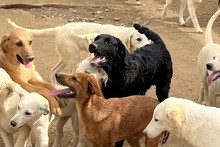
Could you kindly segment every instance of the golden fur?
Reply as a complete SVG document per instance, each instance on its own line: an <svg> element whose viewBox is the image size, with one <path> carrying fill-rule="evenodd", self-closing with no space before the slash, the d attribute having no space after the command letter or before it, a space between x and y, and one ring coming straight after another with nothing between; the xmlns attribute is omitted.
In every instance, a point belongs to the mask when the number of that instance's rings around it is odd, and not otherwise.
<svg viewBox="0 0 220 147"><path fill-rule="evenodd" d="M99 86L97 82L93 76L86 73L76 73L71 75L69 74L56 74L57 81L61 84L70 88L76 95L74 99L83 131L88 140L96 147L114 147L115 143L123 139L127 139L130 145L134 147L140 147L139 140L144 129L150 121L152 117L154 109L157 105L159 103L157 99L151 97L145 96L132 96L121 98L115 98L105 99ZM146 146L153 147L157 147L159 142L159 137L155 139L146 139ZM59 96L66 97L65 93ZM70 98L75 96L71 95Z"/></svg>
<svg viewBox="0 0 220 147"><path fill-rule="evenodd" d="M16 83L20 84L22 88L23 88L29 92L35 92L39 93L45 97L49 101L51 112L57 115L61 115L61 110L59 104L56 99L52 96L50 96L50 91L55 89L52 85L48 83L41 80L35 69L35 67L33 63L32 62L34 58L31 45L33 37L32 36L29 32L22 29L17 28L12 31L8 36L3 36L2 40L0 45L2 52L0 52L0 67L1 67L7 71L7 72ZM25 68L27 67L23 66L28 64L33 66L29 67ZM16 57L19 55L21 61ZM23 60L23 64L21 63Z"/></svg>

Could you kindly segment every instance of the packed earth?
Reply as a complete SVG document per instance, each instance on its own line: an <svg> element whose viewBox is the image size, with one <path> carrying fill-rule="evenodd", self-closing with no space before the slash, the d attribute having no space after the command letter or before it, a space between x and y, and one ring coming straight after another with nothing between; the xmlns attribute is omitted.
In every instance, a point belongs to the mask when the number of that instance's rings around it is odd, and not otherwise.
<svg viewBox="0 0 220 147"><path fill-rule="evenodd" d="M27 28L34 28L38 29L43 28L54 27L71 22L94 22L104 24L109 23L107 24L121 25L131 27L136 22L149 28L159 34L165 43L171 55L173 63L173 76L169 96L173 96L177 97L186 98L197 102L200 94L201 77L200 76L197 65L197 60L198 54L204 44L204 37L205 33L201 34L197 34L191 22L185 26L180 26L178 22L179 6L178 1L175 1L172 6L168 11L164 21L160 17L165 0L141 0L141 4L137 6L135 0L69 0L38 0L37 2L34 0L9 0L1 0L0 3L0 36L3 37L5 35L9 34L12 28L6 21L9 18L17 24ZM34 37L33 44L33 49L35 56L34 62L36 66L36 70L40 73L44 80L50 82L50 75L51 69L58 61L58 56L55 50L55 37ZM198 7L196 14L201 28L205 31L207 23L210 18L218 8L218 0L204 0ZM74 136L71 126L70 121L64 126L64 132L61 147L67 147ZM191 147L188 143L183 140L171 135L164 147ZM212 34L214 42L220 43L220 24L220 18L218 18L213 25ZM56 132L56 120L51 125L49 132L50 142L50 147L53 144ZM156 98L154 86L146 93ZM2 139L0 137L0 147L4 146ZM187 11L184 14L185 19L188 15ZM129 146L127 143L123 146ZM34 144L34 136L32 140ZM67 72L65 69L63 72Z"/></svg>

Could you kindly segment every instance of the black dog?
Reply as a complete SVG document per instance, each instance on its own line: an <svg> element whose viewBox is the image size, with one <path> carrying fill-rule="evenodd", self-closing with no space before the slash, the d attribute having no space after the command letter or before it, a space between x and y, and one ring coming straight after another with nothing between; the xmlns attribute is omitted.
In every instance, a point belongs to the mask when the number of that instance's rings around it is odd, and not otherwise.
<svg viewBox="0 0 220 147"><path fill-rule="evenodd" d="M156 94L160 103L168 97L172 75L173 74L171 57L164 43L158 34L157 34L145 27L142 27L138 24L133 25L141 34L145 34L147 38L151 39L154 43L145 46L138 49L133 53L129 54L126 48L118 38L106 34L102 34L96 37L94 42L89 45L89 51L96 56L89 62L93 66L98 66L103 68L107 72L109 79L107 86L102 86L102 92L106 98L117 97L121 97L133 95L145 95L146 91L153 85L156 85Z"/></svg>

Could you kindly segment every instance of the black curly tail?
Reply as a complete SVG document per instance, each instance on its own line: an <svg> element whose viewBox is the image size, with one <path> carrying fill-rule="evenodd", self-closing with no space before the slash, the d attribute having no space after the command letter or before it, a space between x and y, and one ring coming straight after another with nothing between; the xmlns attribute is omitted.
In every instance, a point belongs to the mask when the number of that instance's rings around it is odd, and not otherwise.
<svg viewBox="0 0 220 147"><path fill-rule="evenodd" d="M145 27L142 26L136 23L136 24L133 25L133 26L139 33L144 34L145 34L146 37L154 42L154 44L160 44L164 46L166 45L164 43L160 36L156 33L150 30L149 28Z"/></svg>

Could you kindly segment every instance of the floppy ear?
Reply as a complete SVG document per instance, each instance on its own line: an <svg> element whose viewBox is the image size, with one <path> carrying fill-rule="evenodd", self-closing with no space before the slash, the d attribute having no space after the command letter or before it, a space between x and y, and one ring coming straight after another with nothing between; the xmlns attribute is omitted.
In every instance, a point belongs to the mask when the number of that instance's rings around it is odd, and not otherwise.
<svg viewBox="0 0 220 147"><path fill-rule="evenodd" d="M43 111L43 114L46 115L50 112L48 106L44 105L40 107L40 110Z"/></svg>
<svg viewBox="0 0 220 147"><path fill-rule="evenodd" d="M4 37L3 35L0 45L1 50L5 53L6 51L7 53L7 47L8 41L11 39L5 35Z"/></svg>
<svg viewBox="0 0 220 147"><path fill-rule="evenodd" d="M94 79L95 80L90 80L88 83L88 90L90 94L96 94L98 96L102 96L101 88L99 86L98 82Z"/></svg>
<svg viewBox="0 0 220 147"><path fill-rule="evenodd" d="M172 128L177 128L173 130L176 131L177 134L181 133L180 132L180 128L181 130L182 123L184 119L184 117L182 111L178 108L171 108L171 109L167 111L166 116L170 121L174 127Z"/></svg>
<svg viewBox="0 0 220 147"><path fill-rule="evenodd" d="M125 44L126 47L128 47L126 48L130 50L131 44L132 33L128 34L125 38L125 42L124 40Z"/></svg>
<svg viewBox="0 0 220 147"><path fill-rule="evenodd" d="M126 48L120 39L117 38L118 46L118 53L122 60L123 59L124 60L128 53L128 52Z"/></svg>

